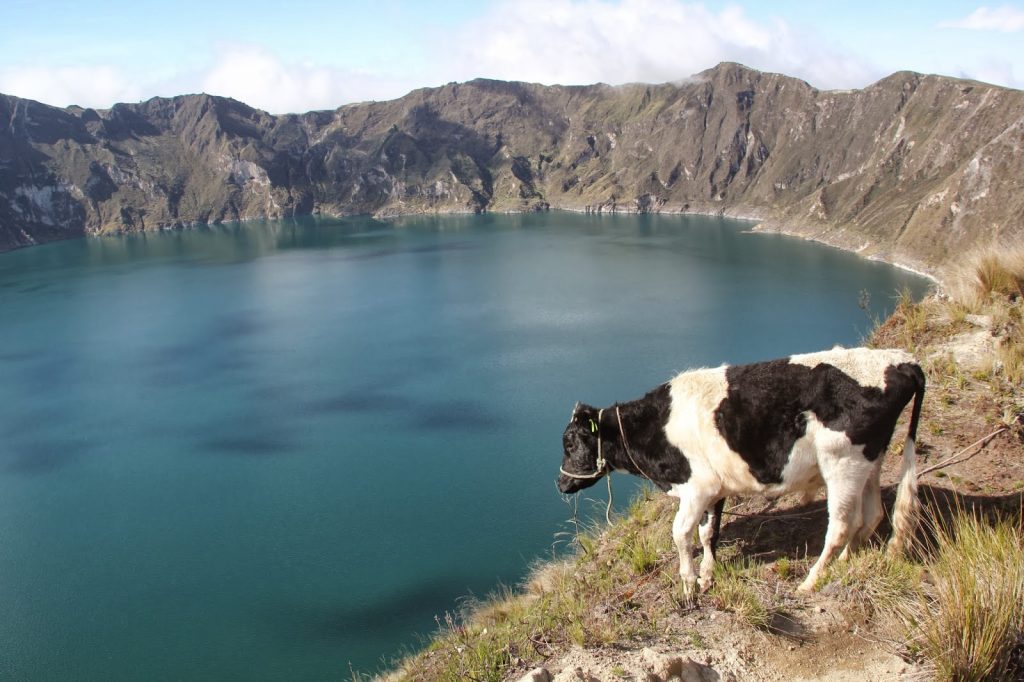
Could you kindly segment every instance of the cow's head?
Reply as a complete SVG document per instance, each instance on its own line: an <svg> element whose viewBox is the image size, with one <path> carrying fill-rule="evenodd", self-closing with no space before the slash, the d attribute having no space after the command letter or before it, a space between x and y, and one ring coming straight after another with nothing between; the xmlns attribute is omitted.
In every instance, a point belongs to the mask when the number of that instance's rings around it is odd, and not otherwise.
<svg viewBox="0 0 1024 682"><path fill-rule="evenodd" d="M563 448L564 452L557 486L562 493L573 493L593 485L609 470L606 464L598 464L599 423L600 415L599 409L577 402L570 420L563 433Z"/></svg>

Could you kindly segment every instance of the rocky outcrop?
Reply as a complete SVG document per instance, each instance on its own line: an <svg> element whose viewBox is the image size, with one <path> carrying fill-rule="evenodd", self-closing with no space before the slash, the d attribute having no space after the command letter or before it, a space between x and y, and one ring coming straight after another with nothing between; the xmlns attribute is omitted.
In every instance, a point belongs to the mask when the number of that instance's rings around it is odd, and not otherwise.
<svg viewBox="0 0 1024 682"><path fill-rule="evenodd" d="M779 229L925 269L943 264L972 243L1019 237L1024 225L1024 93L975 82L902 72L857 91L819 91L797 79L724 63L681 84L564 87L482 80L414 91L398 100L347 105L336 110L275 117L230 99L198 94L115 106L108 110L60 108L0 95L0 248L11 248L68 236L153 229L258 217L545 210L720 213L762 219L762 229Z"/></svg>

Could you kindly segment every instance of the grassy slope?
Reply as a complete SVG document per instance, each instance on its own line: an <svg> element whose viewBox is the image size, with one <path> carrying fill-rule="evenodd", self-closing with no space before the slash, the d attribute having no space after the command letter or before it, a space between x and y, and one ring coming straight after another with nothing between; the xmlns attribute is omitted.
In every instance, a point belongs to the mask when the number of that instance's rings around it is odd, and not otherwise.
<svg viewBox="0 0 1024 682"><path fill-rule="evenodd" d="M920 433L920 471L994 432L1000 432L967 460L923 475L920 482L927 520L917 556L909 560L887 558L880 549L867 550L848 562L835 564L818 595L801 598L793 592L820 548L826 520L823 500L803 506L784 499L777 504L754 498L735 508L724 529L722 557L715 585L695 609L679 601L676 555L670 539L671 499L651 492L633 502L628 514L613 525L580 534L575 558L538 566L520 590L507 590L469 608L460 617L448 616L429 647L398 662L390 679L455 680L512 680L537 666L562 667L567 652L615 652L613 660L646 647L683 651L744 677L770 678L783 669L811 679L828 674L833 666L853 666L875 646L859 649L847 634L850 629L910 661L923 673L945 679L999 679L999 666L1020 665L1024 650L1024 547L1021 542L1020 514L1024 475L1021 416L1024 411L1024 326L1022 322L1024 257L1013 263L983 263L954 279L955 298L934 296L919 304L903 298L893 316L877 327L871 345L907 348L916 353L928 372L929 390ZM889 455L882 480L893 481L898 458ZM973 580L980 571L1004 584ZM817 614L840 614L823 627ZM613 675L627 675L625 666L608 667ZM885 500L891 504L894 489L889 485Z"/></svg>

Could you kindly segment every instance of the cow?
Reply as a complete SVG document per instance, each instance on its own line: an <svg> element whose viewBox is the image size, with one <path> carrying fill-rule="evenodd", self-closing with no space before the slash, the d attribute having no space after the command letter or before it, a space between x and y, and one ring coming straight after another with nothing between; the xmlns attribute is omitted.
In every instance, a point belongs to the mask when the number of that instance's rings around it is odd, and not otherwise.
<svg viewBox="0 0 1024 682"><path fill-rule="evenodd" d="M678 551L683 594L689 598L710 585L722 508L726 497L801 493L808 502L824 485L827 497L828 524L823 551L798 589L811 592L828 562L842 550L842 559L866 542L884 515L879 484L881 463L903 409L914 399L903 455L889 551L897 553L905 549L915 531L918 506L916 480L915 443L926 379L918 363L907 351L837 347L831 350L745 365L692 370L680 374L638 399L599 409L577 402L563 436L563 457L557 486L562 493L573 493L590 486L613 471L624 471L645 478L680 501L671 532ZM704 551L698 578L691 562L691 538L701 516L699 535Z"/></svg>

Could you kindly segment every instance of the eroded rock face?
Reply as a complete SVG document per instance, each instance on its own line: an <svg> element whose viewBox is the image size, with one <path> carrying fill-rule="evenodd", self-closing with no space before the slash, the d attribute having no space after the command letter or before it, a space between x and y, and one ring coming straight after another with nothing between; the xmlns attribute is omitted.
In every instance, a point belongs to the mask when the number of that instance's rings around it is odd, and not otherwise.
<svg viewBox="0 0 1024 682"><path fill-rule="evenodd" d="M483 80L418 90L394 101L347 105L336 110L274 116L229 99L197 94L115 106L108 110L63 109L0 95L0 249L74 235L153 229L226 220L325 213L334 215L565 209L595 211L723 213L764 219L766 229L781 229L920 267L938 266L972 243L1019 236L1024 226L1024 94L975 82L902 72L857 91L819 91L796 79L724 63L682 84L562 87Z"/></svg>

